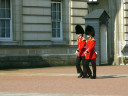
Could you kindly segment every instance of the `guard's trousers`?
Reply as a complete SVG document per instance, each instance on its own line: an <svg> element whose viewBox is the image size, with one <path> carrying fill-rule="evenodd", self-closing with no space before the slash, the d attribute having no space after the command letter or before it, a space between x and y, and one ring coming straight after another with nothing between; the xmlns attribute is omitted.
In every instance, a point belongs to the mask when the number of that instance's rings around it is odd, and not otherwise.
<svg viewBox="0 0 128 96"><path fill-rule="evenodd" d="M85 61L85 56L81 56L83 57L77 57L76 60L76 65L77 73L84 74L82 75L87 76L87 73ZM80 65L80 64L81 60L83 65L83 71L82 69Z"/></svg>
<svg viewBox="0 0 128 96"><path fill-rule="evenodd" d="M88 59L90 60L85 59L85 63L87 66L87 71L88 75L92 75L92 73L89 66L89 62L91 62L92 66L93 73L93 77L96 77L96 59Z"/></svg>

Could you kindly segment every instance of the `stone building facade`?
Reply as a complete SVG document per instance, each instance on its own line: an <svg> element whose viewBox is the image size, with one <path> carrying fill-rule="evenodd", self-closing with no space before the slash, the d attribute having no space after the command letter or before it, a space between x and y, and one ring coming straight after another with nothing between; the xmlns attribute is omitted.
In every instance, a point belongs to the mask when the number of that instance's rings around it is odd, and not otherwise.
<svg viewBox="0 0 128 96"><path fill-rule="evenodd" d="M128 41L127 34L127 25L128 27L127 20L128 15L127 17L128 5L128 0L98 0L98 4L90 4L89 7L90 9L89 10L103 9L108 13L110 17L108 25L107 34L107 39L108 37L107 43L108 41L107 45L111 47L108 47L108 53L109 53L108 55L109 59L107 60L113 61L113 65L127 65L128 61L127 58L128 60L127 56L128 56L127 52L128 52L127 46L128 42L126 41Z"/></svg>
<svg viewBox="0 0 128 96"><path fill-rule="evenodd" d="M75 33L75 24L81 24L84 29L86 21L82 18L91 12L97 9L103 9L107 12L110 17L109 22L107 29L107 43L110 47L107 47L108 55L108 60L110 64L119 65L123 64L127 64L127 51L128 53L127 46L128 41L127 30L127 20L128 14L127 16L128 6L128 0L98 0L98 4L88 4L88 0L0 0L0 37L0 64L1 68L12 67L40 67L44 66L67 65L74 65L76 56L74 54L76 47L77 41L77 37ZM101 64L96 64L99 65Z"/></svg>
<svg viewBox="0 0 128 96"><path fill-rule="evenodd" d="M82 17L88 14L87 1L85 0L0 0L1 5L1 9L7 10L6 5L8 5L8 10L10 10L7 14L3 12L0 19L3 26L1 26L0 33L0 64L1 68L14 67L37 67L46 66L65 65L74 65L76 56L75 57L74 53L76 49L76 38L77 40L75 33L74 28L76 24L80 24L84 27L85 23ZM7 19L8 19L8 28L4 25L6 21L6 20ZM7 33L10 35L6 36L6 34ZM8 17L9 18L6 18L6 14ZM5 29L3 32L2 28ZM8 29L10 30L9 31L5 31Z"/></svg>

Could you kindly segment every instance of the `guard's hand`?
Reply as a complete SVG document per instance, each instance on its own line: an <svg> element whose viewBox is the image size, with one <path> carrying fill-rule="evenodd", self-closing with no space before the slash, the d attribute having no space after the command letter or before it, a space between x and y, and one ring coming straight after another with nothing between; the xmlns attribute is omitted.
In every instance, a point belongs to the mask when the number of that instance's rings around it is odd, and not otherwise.
<svg viewBox="0 0 128 96"><path fill-rule="evenodd" d="M78 51L76 50L75 54L78 55Z"/></svg>
<svg viewBox="0 0 128 96"><path fill-rule="evenodd" d="M85 51L84 54L87 54L87 51Z"/></svg>
<svg viewBox="0 0 128 96"><path fill-rule="evenodd" d="M87 55L87 51L84 52L85 56Z"/></svg>

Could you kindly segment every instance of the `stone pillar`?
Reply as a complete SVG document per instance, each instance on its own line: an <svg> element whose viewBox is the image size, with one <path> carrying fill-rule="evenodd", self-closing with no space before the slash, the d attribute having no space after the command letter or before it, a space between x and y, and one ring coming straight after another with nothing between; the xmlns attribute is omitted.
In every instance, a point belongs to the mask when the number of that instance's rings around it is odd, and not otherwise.
<svg viewBox="0 0 128 96"><path fill-rule="evenodd" d="M22 45L22 2L24 1L20 0L13 0L13 10L14 12L13 11L14 15L13 13L14 17L13 15L14 19L13 25L15 26L13 26L14 34L14 40L19 41L19 45Z"/></svg>
<svg viewBox="0 0 128 96"><path fill-rule="evenodd" d="M63 34L64 38L63 36L64 40L65 42L66 40L66 43L70 44L70 40L71 34L70 35L71 30L70 27L71 21L70 23L71 19L70 21L71 17L70 19L71 14L70 9L71 4L71 0L64 0L63 3L64 3L63 7L64 5L63 9L64 7L63 12Z"/></svg>
<svg viewBox="0 0 128 96"><path fill-rule="evenodd" d="M120 65L124 65L124 54L122 52L123 48L124 50L125 44L125 37L124 33L125 35L124 28L124 4L123 0L120 0L120 5L121 3L120 10L120 28L121 42L121 47L120 45L121 49L120 51L121 53L121 59L120 57L121 60Z"/></svg>
<svg viewBox="0 0 128 96"><path fill-rule="evenodd" d="M123 23L123 1L121 0L117 0L115 1L116 3L116 7L117 11L116 12L115 25L114 40L114 64L117 65L124 65L123 62L123 54L120 52L124 49L123 48L124 43L123 45L124 40L124 36Z"/></svg>
<svg viewBox="0 0 128 96"><path fill-rule="evenodd" d="M109 59L111 59L110 62L111 60L114 65L114 39L115 27L115 23L116 11L115 4L115 0L108 0L109 8L109 12L108 13L110 17L108 27L108 39L109 41L108 42L110 46L108 49L109 51Z"/></svg>

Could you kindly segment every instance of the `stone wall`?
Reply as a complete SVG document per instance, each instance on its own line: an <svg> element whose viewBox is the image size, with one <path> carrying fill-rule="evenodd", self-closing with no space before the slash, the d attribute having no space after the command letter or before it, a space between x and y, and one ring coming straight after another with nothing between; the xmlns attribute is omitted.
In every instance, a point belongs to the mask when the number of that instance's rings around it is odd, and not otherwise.
<svg viewBox="0 0 128 96"><path fill-rule="evenodd" d="M128 0L124 0L124 5L123 3L124 7L124 27L125 37L125 41L128 42L128 21L127 23L128 19Z"/></svg>
<svg viewBox="0 0 128 96"><path fill-rule="evenodd" d="M75 24L82 24L84 27L84 20L81 18L87 14L87 5L85 0L62 0L62 8L63 28L63 40L61 41L54 41L53 42L52 37L51 10L51 4L52 0L11 0L12 2L12 34L13 36L12 41L0 41L0 66L1 68L5 68L12 67L10 68L17 67L41 67L46 66L67 65L74 65L76 56L74 54L76 47L77 46L69 46L74 44L75 43L70 43L70 41L74 42L75 41L76 43L76 38L74 33L73 32L75 32L73 28ZM83 6L81 7L77 6L79 5ZM72 29L72 35L70 35Z"/></svg>
<svg viewBox="0 0 128 96"><path fill-rule="evenodd" d="M23 5L22 10L23 10L22 17L23 18L22 21L23 27L22 31L22 35L23 45L50 45L51 43L51 37L52 39L51 34L52 36L51 29L51 0L37 0L39 1L31 0L23 0L22 7Z"/></svg>
<svg viewBox="0 0 128 96"><path fill-rule="evenodd" d="M124 38L122 39L124 40L122 46L125 48L122 49L123 59L124 64L128 64L128 21L127 23L128 19L128 0L123 0L123 15L124 23L123 21L124 25L123 30L124 30L123 35Z"/></svg>
<svg viewBox="0 0 128 96"><path fill-rule="evenodd" d="M58 46L12 46L4 47L6 46L1 46L0 49L0 69L7 68L27 68L40 67L57 66L75 65L76 54L75 56L74 52L75 53L76 46L60 46L62 47Z"/></svg>
<svg viewBox="0 0 128 96"><path fill-rule="evenodd" d="M70 15L72 16L70 17L71 21L70 24L71 22L71 27L70 25L71 29L71 34L70 32L71 35L70 40L71 40L70 44L72 45L76 44L75 45L77 44L76 39L77 41L77 35L75 33L75 27L78 23L79 24L85 29L85 19L84 21L83 17L88 14L88 7L87 0L71 0L71 7L70 5L71 13Z"/></svg>

